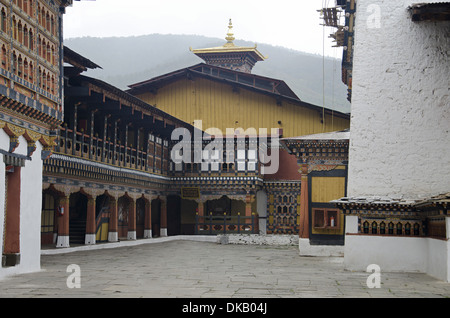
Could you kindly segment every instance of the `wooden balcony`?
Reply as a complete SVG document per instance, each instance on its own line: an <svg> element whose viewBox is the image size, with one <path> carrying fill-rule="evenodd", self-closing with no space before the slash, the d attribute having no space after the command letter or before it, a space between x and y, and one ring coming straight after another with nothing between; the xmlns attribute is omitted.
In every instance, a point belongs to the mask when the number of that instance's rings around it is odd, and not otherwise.
<svg viewBox="0 0 450 318"><path fill-rule="evenodd" d="M120 144L119 140L114 141L106 140L96 137L92 137L82 132L75 132L67 128L61 128L60 133L56 141L57 145L55 149L55 153L71 156L118 167L156 174L167 174L169 165L168 154L162 154L163 150L148 152ZM156 154L163 155L160 157Z"/></svg>

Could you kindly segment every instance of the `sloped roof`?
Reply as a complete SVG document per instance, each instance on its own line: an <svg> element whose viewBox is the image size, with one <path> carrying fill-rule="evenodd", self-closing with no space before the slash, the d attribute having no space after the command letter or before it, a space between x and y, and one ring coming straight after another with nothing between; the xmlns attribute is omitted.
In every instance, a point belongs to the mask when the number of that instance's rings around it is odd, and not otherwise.
<svg viewBox="0 0 450 318"><path fill-rule="evenodd" d="M284 81L253 74L246 73L216 66L211 65L204 63L199 64L169 73L135 84L129 85L130 89L129 92L133 94L137 94L141 91L151 88L158 88L160 83L165 85L168 82L181 76L186 76L188 73L202 76L217 80L227 81L242 86L274 94L282 95L288 97L300 100L297 96Z"/></svg>
<svg viewBox="0 0 450 318"><path fill-rule="evenodd" d="M197 76L251 90L261 93L269 95L281 100L286 99L296 104L313 109L322 110L322 107L302 101L283 80L276 79L253 74L246 73L203 63L165 74L145 81L129 85L130 89L125 91L133 95L137 95L149 92L155 92L160 88L183 77L192 77ZM345 118L349 118L349 115L334 110L332 114ZM332 112L326 108L326 112Z"/></svg>
<svg viewBox="0 0 450 318"><path fill-rule="evenodd" d="M64 51L64 62L68 63L79 69L83 71L87 71L88 67L90 69L103 68L90 60L72 50L66 46L65 45L63 49Z"/></svg>

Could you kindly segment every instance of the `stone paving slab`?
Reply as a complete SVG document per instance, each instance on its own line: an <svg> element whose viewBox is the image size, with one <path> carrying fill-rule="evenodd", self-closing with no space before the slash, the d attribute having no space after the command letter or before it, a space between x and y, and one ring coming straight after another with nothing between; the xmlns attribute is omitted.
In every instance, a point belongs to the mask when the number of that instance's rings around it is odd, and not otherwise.
<svg viewBox="0 0 450 318"><path fill-rule="evenodd" d="M10 277L0 281L0 298L53 298L57 297L80 298L267 298L448 298L450 294L450 284L442 282L422 273L381 273L381 288L371 289L367 287L366 281L370 273L346 271L343 267L343 258L335 257L300 257L296 246L270 246L224 245L206 241L202 242L179 240L165 240L151 244L134 244L115 248L74 250L63 254L48 252L41 256L41 272ZM68 288L67 281L71 273L67 273L67 267L73 263L80 267L80 288Z"/></svg>

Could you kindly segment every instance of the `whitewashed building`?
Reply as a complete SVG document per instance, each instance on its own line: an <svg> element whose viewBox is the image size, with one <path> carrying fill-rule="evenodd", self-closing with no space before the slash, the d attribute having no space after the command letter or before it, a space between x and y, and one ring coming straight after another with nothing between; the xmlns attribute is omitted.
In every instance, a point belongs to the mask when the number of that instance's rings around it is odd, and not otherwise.
<svg viewBox="0 0 450 318"><path fill-rule="evenodd" d="M412 0L381 1L367 0L348 0L346 4L348 9L347 16L346 52L344 56L343 69L352 100L347 197L335 201L346 216L346 228L344 257L346 269L365 271L370 264L378 264L382 271L420 271L448 282L450 281L450 218L448 205L450 201L450 28L449 14L450 2L423 1L419 4Z"/></svg>

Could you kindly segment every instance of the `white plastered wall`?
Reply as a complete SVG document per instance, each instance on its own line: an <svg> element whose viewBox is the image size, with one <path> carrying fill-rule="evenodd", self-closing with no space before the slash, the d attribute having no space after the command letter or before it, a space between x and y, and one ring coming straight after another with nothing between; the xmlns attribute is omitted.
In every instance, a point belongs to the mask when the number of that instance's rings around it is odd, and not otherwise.
<svg viewBox="0 0 450 318"><path fill-rule="evenodd" d="M412 22L408 7L417 1L409 0L383 1L358 0L355 24L355 40L353 64L352 111L349 156L348 197L361 197L384 196L393 198L418 199L449 192L450 188L450 88L450 49L450 22ZM449 241L426 238L408 238L354 235L357 231L357 216L346 216L346 231L344 256L346 269L365 270L369 264L376 264L386 271L416 271L425 272L445 281L449 281L450 264Z"/></svg>
<svg viewBox="0 0 450 318"><path fill-rule="evenodd" d="M410 237L396 237L382 236L358 235L357 224L358 216L346 216L346 221L347 229L345 238L344 257L344 265L347 270L365 271L369 265L374 264L379 265L382 271L391 272L395 271L414 272L419 272L426 273L438 279L448 282L450 282L450 240L446 240L430 238ZM450 226L450 217L446 218L447 233L449 232Z"/></svg>
<svg viewBox="0 0 450 318"><path fill-rule="evenodd" d="M26 159L25 166L21 169L20 222L20 264L14 267L0 268L0 279L7 276L12 275L40 271L41 225L42 187L42 174L43 164L41 157L42 146L38 141L37 146L31 161ZM27 142L23 137L19 137L19 146L14 153L27 156ZM4 150L9 150L9 138L1 129L0 134L0 148ZM0 192L2 196L2 204L4 204L4 196L5 192L4 185L5 168L2 161L0 164L0 172L3 177L0 187ZM3 240L4 206L0 207L1 235L2 246Z"/></svg>
<svg viewBox="0 0 450 318"><path fill-rule="evenodd" d="M413 199L449 192L450 168L450 82L450 49L450 22L412 22L408 7L417 1L409 0L383 1L357 0L353 70L352 111L348 190L348 196L386 196Z"/></svg>
<svg viewBox="0 0 450 318"><path fill-rule="evenodd" d="M3 160L3 156L4 155L0 154L0 241L1 243L0 248L3 253L3 245L4 229L5 195L5 165ZM0 149L7 151L9 148L9 136L0 128ZM2 271L0 267L0 279L1 277L1 271Z"/></svg>

